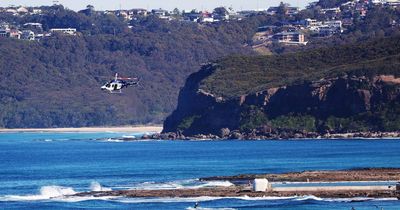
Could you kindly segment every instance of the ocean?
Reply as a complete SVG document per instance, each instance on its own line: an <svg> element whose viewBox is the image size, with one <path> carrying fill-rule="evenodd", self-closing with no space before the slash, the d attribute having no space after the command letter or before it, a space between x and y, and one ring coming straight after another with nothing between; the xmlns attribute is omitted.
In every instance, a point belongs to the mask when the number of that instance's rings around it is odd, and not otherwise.
<svg viewBox="0 0 400 210"><path fill-rule="evenodd" d="M200 182L198 178L222 175L233 175L253 173L278 173L309 170L329 170L374 167L400 167L400 140L311 140L247 141L146 141L124 142L110 138L126 136L140 136L140 133L6 133L0 134L0 209L193 209L194 203L199 202L199 209L271 209L275 210L292 209L373 209L400 209L400 201L393 199L367 199L363 198L347 199L324 199L312 196L277 198L271 197L255 198L243 197L221 198L202 197L198 198L132 198L110 197L95 198L91 197L73 197L67 196L79 192L118 189L162 189L195 188L205 186L230 186L230 182Z"/></svg>

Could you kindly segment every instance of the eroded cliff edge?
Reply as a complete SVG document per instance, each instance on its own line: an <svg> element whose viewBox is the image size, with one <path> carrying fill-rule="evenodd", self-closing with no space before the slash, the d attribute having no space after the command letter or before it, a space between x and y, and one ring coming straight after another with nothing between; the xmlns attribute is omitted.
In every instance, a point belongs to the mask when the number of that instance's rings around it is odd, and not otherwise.
<svg viewBox="0 0 400 210"><path fill-rule="evenodd" d="M240 138L244 135L269 138L274 137L293 138L300 137L315 137L321 134L331 133L364 132L398 132L400 127L400 42L398 37L373 41L360 46L346 46L278 56L238 57L231 57L206 65L198 72L191 75L179 95L178 108L165 120L163 133L172 132L184 136L206 135L211 134L226 138Z"/></svg>

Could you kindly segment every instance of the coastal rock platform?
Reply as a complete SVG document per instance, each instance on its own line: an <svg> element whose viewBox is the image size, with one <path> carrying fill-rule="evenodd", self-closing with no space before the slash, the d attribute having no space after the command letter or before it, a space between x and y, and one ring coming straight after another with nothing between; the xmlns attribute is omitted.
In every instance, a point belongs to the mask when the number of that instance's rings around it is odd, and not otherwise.
<svg viewBox="0 0 400 210"><path fill-rule="evenodd" d="M206 187L194 189L175 189L143 190L139 189L131 190L120 190L100 192L87 192L77 194L73 196L91 196L95 197L116 196L120 196L130 198L143 198L166 197L182 198L208 196L211 197L241 197L245 196L252 197L280 197L303 196L311 195L323 198L353 198L357 197L374 198L398 198L400 194L399 187L394 184L390 185L384 183L388 182L395 183L400 180L400 169L383 169L360 169L337 171L308 171L296 173L247 175L213 177L203 178L199 180L204 181L231 181L235 185L227 187ZM277 182L316 183L331 183L340 182L363 183L362 185L330 186L303 186L275 187L264 192L253 192L250 181L256 178L266 178L273 182ZM382 182L382 185L371 185L367 182Z"/></svg>

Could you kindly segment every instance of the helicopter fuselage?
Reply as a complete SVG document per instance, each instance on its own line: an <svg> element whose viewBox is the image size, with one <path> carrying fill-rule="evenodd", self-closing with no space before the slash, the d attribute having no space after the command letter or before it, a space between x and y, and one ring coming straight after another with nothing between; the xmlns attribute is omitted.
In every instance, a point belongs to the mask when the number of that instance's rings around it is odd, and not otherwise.
<svg viewBox="0 0 400 210"><path fill-rule="evenodd" d="M127 85L123 84L125 83L121 81L116 80L118 81L112 81L107 83L100 88L103 90L107 90L111 92L120 92L122 88L123 88Z"/></svg>
<svg viewBox="0 0 400 210"><path fill-rule="evenodd" d="M126 87L138 85L139 81L139 79L137 78L119 78L117 73L115 74L115 78L116 79L112 80L101 87L101 90L107 90L111 92L109 93L121 93L121 90Z"/></svg>

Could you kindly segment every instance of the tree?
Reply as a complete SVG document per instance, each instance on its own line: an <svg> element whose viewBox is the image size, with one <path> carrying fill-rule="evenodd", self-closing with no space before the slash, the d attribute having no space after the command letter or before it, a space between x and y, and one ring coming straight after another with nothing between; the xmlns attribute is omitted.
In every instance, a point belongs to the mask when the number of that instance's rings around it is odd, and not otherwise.
<svg viewBox="0 0 400 210"><path fill-rule="evenodd" d="M175 8L172 13L174 15L180 16L179 15L181 14L179 9L177 8Z"/></svg>
<svg viewBox="0 0 400 210"><path fill-rule="evenodd" d="M289 4L286 4L282 2L280 2L280 4L277 9L277 15L285 16L287 13Z"/></svg>
<svg viewBox="0 0 400 210"><path fill-rule="evenodd" d="M214 9L213 12L214 13L221 16L225 16L229 14L229 11L224 7L218 7Z"/></svg>

